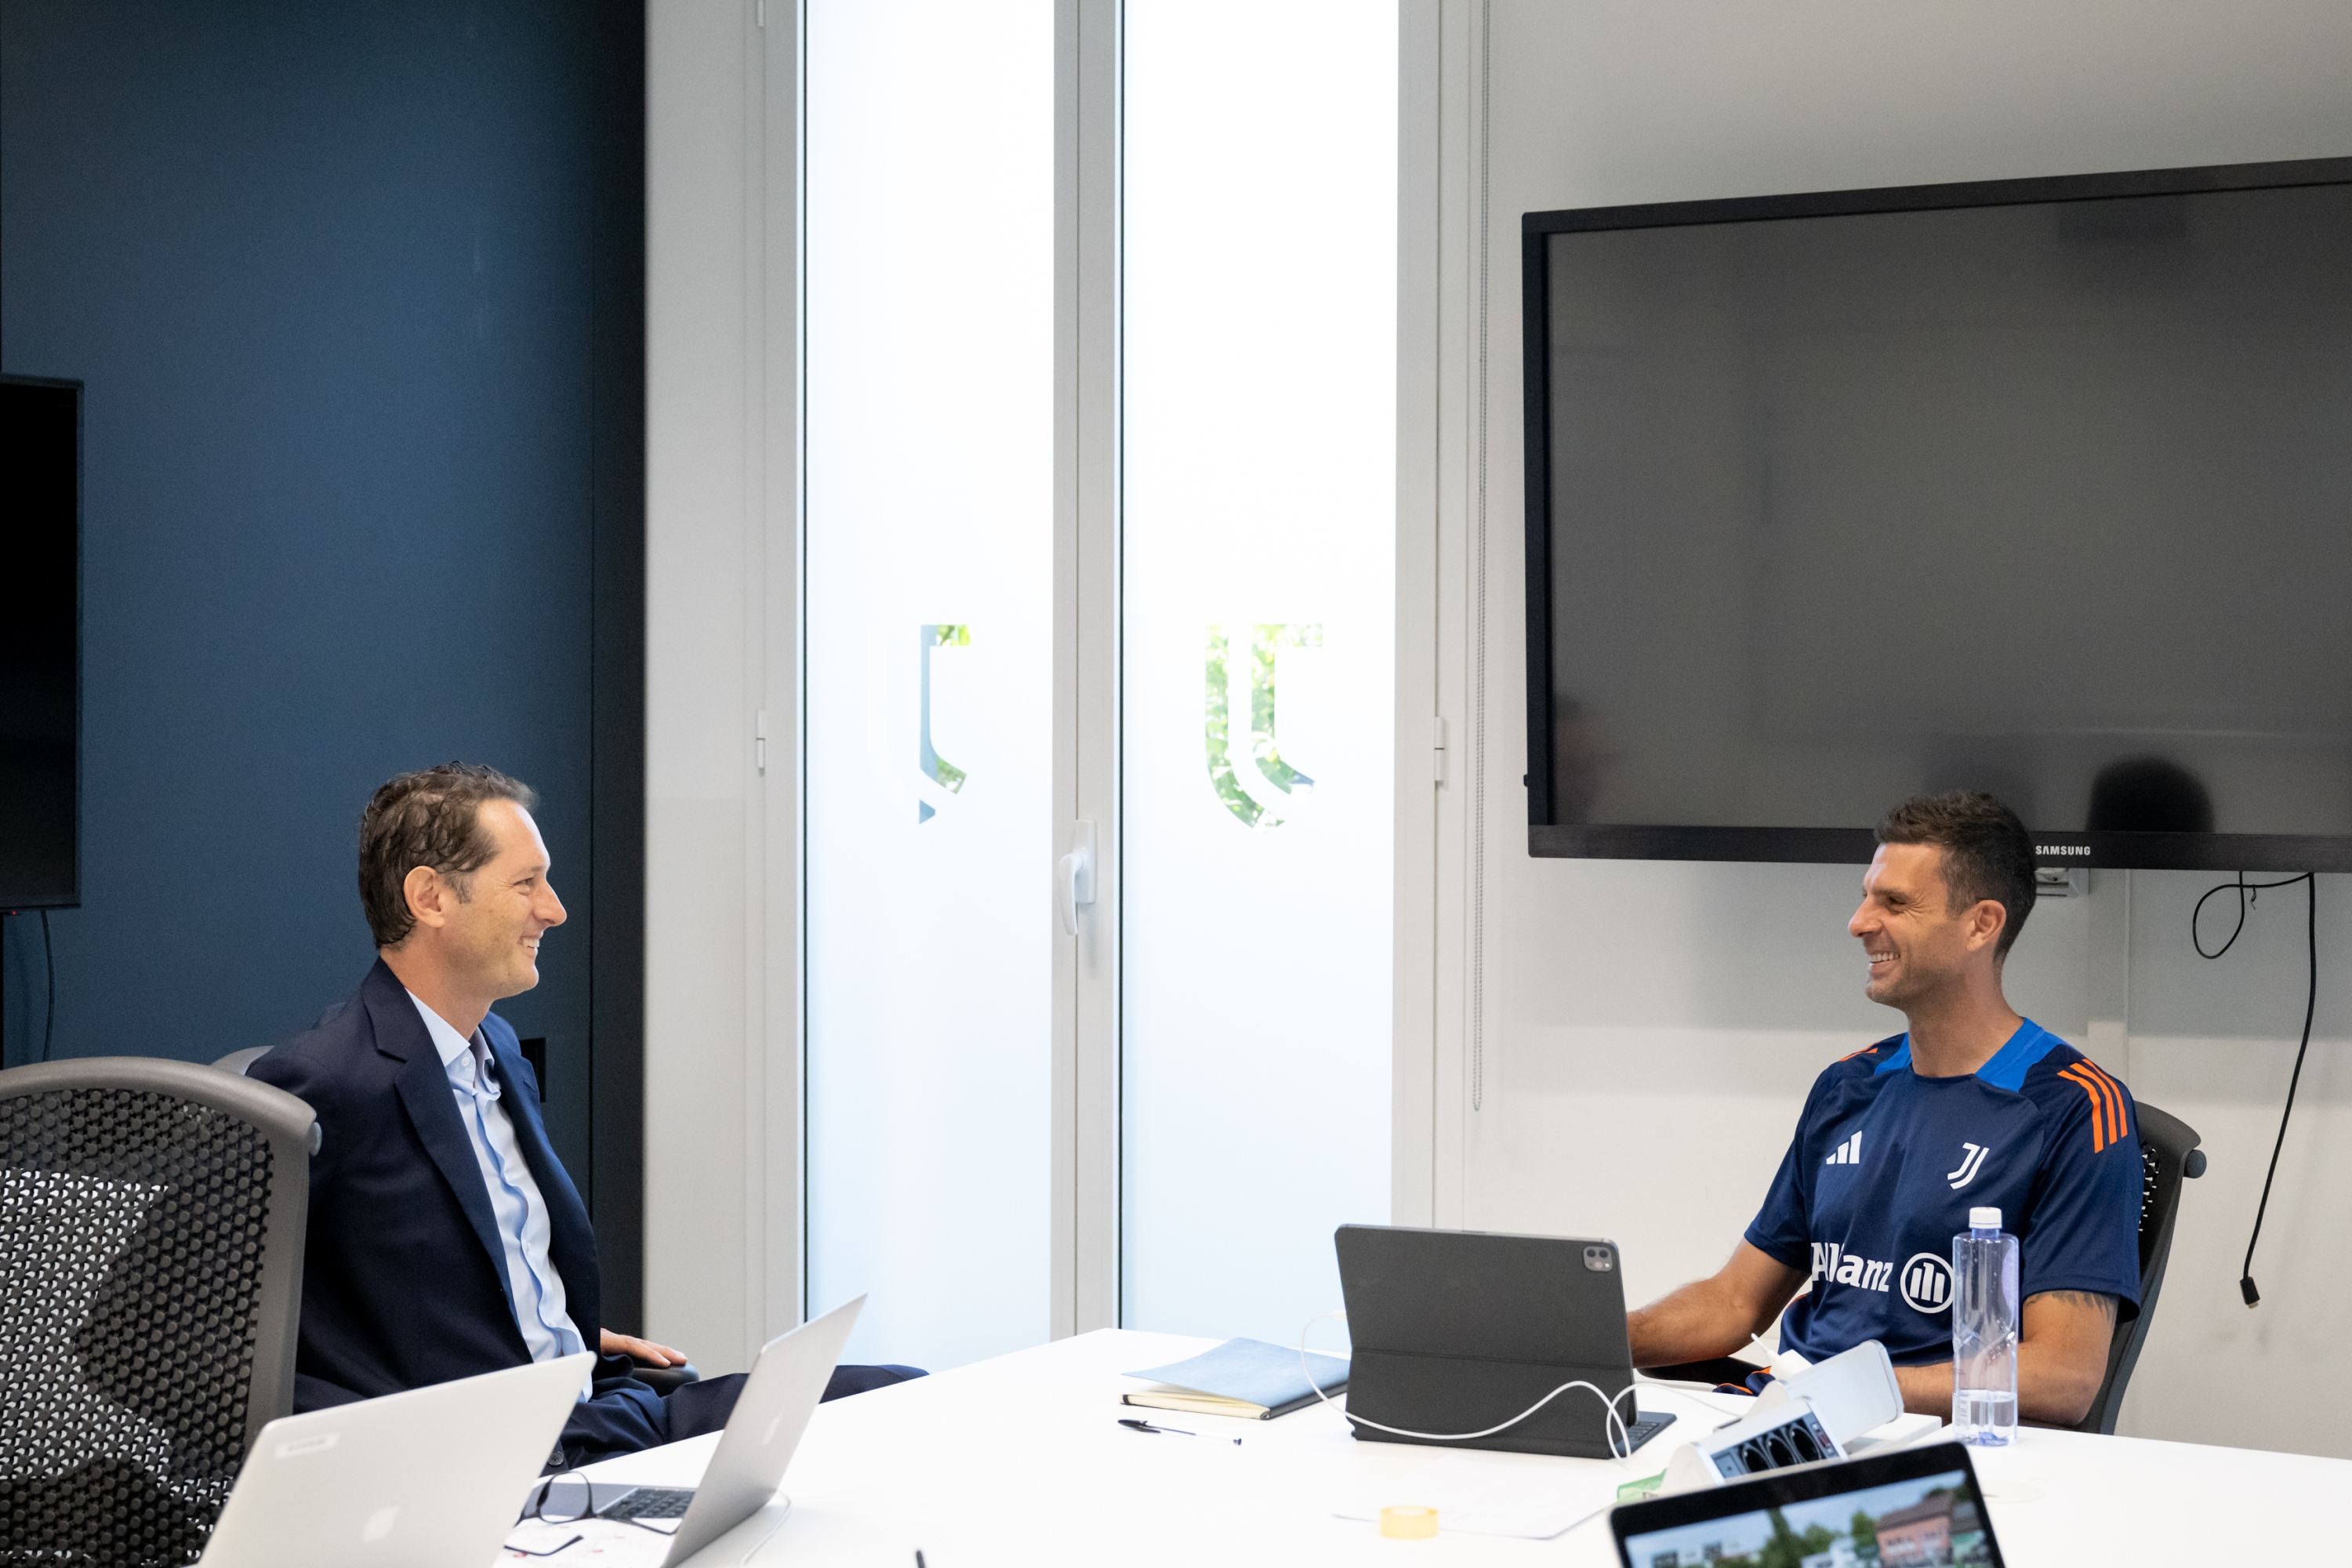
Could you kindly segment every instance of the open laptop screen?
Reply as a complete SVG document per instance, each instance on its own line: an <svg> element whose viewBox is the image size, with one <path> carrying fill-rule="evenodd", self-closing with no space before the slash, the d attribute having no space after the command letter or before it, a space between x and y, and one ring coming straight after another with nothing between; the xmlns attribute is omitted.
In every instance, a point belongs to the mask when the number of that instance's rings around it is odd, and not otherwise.
<svg viewBox="0 0 2352 1568"><path fill-rule="evenodd" d="M1612 1521L1623 1568L2002 1568L2002 1562L1965 1447L1938 1442L1927 1447L1801 1469L1618 1509Z"/></svg>

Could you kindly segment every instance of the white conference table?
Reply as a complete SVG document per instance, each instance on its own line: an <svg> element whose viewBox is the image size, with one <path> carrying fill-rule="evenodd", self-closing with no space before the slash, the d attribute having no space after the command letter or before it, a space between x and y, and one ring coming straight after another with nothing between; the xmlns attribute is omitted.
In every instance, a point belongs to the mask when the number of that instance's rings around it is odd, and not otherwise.
<svg viewBox="0 0 2352 1568"><path fill-rule="evenodd" d="M1381 1564L1537 1563L1615 1568L1605 1514L1545 1541L1447 1532L1426 1542L1385 1541L1372 1524L1334 1517L1335 1503L1370 1497L1397 1504L1418 1500L1384 1494L1439 1451L1421 1446L1355 1441L1337 1410L1315 1406L1270 1423L1132 1410L1117 1404L1129 1369L1169 1363L1211 1347L1215 1341L1105 1330L819 1406L787 1474L782 1500L694 1558L692 1568L819 1564L911 1568L919 1549L929 1568L1040 1568L1051 1564ZM2189 1564L2342 1560L2348 1548L2341 1504L2352 1495L2352 1460L2029 1429L2012 1449L1975 1451L1998 1538L2011 1568L2064 1564ZM1629 1460L1601 1461L1477 1452L1475 1463L1514 1467L1580 1496L1658 1472L1674 1443L1726 1419L1740 1402L1659 1385L1645 1387L1640 1405L1681 1417ZM588 1472L601 1479L691 1486L718 1440L714 1435L604 1463ZM1243 1444L1131 1432L1114 1424L1123 1415L1244 1439Z"/></svg>

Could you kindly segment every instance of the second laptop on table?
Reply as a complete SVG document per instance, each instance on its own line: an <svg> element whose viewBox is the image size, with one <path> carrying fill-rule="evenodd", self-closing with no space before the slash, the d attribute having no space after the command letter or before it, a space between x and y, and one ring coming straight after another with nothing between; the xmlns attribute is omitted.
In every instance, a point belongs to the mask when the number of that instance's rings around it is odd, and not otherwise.
<svg viewBox="0 0 2352 1568"><path fill-rule="evenodd" d="M679 1521L662 1562L679 1564L764 1507L775 1497L798 1442L820 1401L865 1300L863 1296L765 1344L749 1375L698 1486L689 1489L593 1482L584 1478L559 1478L534 1504L541 1517L590 1514L607 1519Z"/></svg>

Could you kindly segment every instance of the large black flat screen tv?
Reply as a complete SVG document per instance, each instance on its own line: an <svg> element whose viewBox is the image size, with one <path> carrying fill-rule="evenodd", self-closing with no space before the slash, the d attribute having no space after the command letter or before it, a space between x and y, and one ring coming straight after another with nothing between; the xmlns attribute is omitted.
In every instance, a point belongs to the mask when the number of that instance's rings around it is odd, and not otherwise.
<svg viewBox="0 0 2352 1568"><path fill-rule="evenodd" d="M79 904L79 639L80 383L0 375L0 500L8 521L0 530L0 910Z"/></svg>
<svg viewBox="0 0 2352 1568"><path fill-rule="evenodd" d="M1880 814L1908 794L1955 787L1990 788L2021 812L2049 865L2226 869L2352 870L2352 159L1529 214L1524 222L1531 851L1540 856L1861 862Z"/></svg>

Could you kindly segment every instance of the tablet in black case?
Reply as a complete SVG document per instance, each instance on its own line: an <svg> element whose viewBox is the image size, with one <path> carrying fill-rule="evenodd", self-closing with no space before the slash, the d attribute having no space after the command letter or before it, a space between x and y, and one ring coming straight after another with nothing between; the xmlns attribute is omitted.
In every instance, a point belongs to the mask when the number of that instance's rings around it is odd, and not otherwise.
<svg viewBox="0 0 2352 1568"><path fill-rule="evenodd" d="M1508 1421L1566 1383L1586 1381L1613 1399L1636 1447L1672 1418L1636 1413L1620 1265L1615 1246L1605 1240L1353 1225L1339 1227L1335 1237L1352 1350L1347 1412L1351 1417L1423 1434L1469 1434ZM1533 1415L1487 1437L1445 1440L1444 1446L1602 1458L1612 1457L1603 1397L1588 1389L1573 1389L1554 1398ZM1354 1436L1373 1441L1427 1442L1357 1424Z"/></svg>

